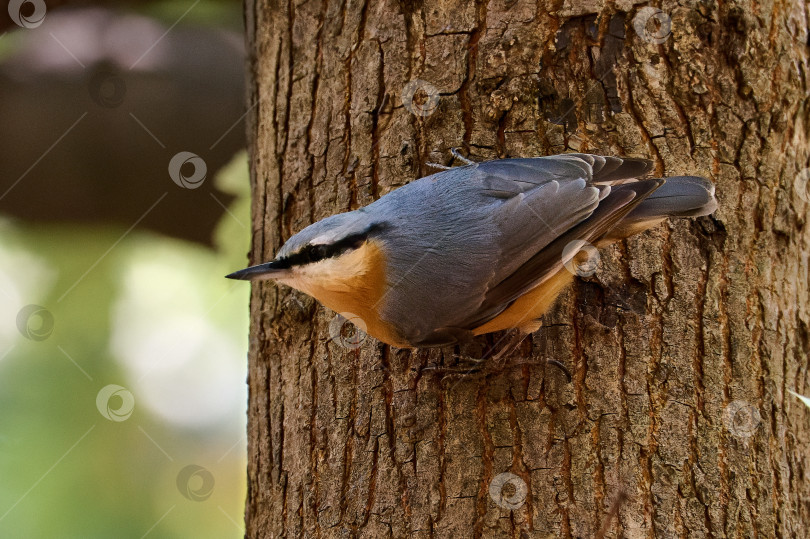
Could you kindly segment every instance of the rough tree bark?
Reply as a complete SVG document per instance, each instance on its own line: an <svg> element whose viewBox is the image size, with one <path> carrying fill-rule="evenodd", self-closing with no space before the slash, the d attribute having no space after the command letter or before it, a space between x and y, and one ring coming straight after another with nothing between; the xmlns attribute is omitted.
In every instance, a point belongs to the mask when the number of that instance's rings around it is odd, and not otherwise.
<svg viewBox="0 0 810 539"><path fill-rule="evenodd" d="M810 338L808 197L801 170L808 166L807 15L804 5L753 1L660 3L672 24L668 38L664 15L636 31L633 22L651 13L627 1L524 0L397 2L246 0L246 23L250 55L250 137L254 202L252 263L268 260L289 235L330 214L356 208L430 171L425 162L448 162L450 147L462 147L475 159L552 154L572 150L653 158L659 174L701 174L715 181L721 207L713 217L672 222L604 251L597 274L577 281L560 299L522 351L536 361L482 377L447 378L423 369L428 364L452 361L453 349L412 352L389 348L369 338L355 351L328 336L334 315L305 295L269 284L253 287L249 365L249 490L246 519L248 537L595 537L802 537L810 530L810 412L788 390L810 394L807 354ZM403 106L403 88L415 79L427 81L441 93L436 111L424 117ZM547 357L570 366L573 382L541 361Z"/></svg>

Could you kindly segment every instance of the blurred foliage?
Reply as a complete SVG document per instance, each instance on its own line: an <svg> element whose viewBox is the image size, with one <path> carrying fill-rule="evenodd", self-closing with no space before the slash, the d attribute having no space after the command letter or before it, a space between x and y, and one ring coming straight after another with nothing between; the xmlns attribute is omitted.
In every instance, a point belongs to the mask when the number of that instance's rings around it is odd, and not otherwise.
<svg viewBox="0 0 810 539"><path fill-rule="evenodd" d="M224 280L224 274L244 266L250 239L249 192L246 155L242 151L216 179L218 187L236 196L218 225L214 249L141 232L110 227L90 228L24 225L0 219L0 433L0 537L121 538L222 538L243 536L242 517L245 489L246 360L249 284ZM123 421L108 420L96 402L100 389L115 383L133 394L135 405L131 415ZM18 313L28 304L41 305L53 315L53 333L39 341L26 338L18 326ZM29 329L47 334L42 317L28 318ZM109 410L117 410L126 404L119 394L108 401ZM205 470L186 478L180 473L190 464Z"/></svg>
<svg viewBox="0 0 810 539"><path fill-rule="evenodd" d="M24 34L22 31L13 31L4 33L0 32L0 63L13 54L19 49L19 43L23 40Z"/></svg>
<svg viewBox="0 0 810 539"><path fill-rule="evenodd" d="M182 17L184 22L189 23L227 28L241 32L243 25L243 19L241 9L241 2L233 0L172 0L160 2L133 3L132 7L137 9L139 13L161 20L170 25Z"/></svg>

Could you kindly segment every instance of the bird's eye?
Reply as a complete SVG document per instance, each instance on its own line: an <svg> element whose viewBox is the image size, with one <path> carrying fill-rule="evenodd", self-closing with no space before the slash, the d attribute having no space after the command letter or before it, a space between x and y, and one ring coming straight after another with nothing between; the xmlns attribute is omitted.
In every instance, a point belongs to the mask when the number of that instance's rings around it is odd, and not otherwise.
<svg viewBox="0 0 810 539"><path fill-rule="evenodd" d="M314 247L314 252L315 256L317 259L321 259L325 258L330 255L329 254L329 250L326 245L319 245Z"/></svg>
<svg viewBox="0 0 810 539"><path fill-rule="evenodd" d="M332 244L307 244L295 253L285 257L285 262L291 266L302 265L317 262L326 259L339 256L345 253L361 247L367 238L367 234L355 234L344 238Z"/></svg>
<svg viewBox="0 0 810 539"><path fill-rule="evenodd" d="M308 258L310 262L318 261L328 257L330 255L329 251L328 246L324 245L310 245L307 249Z"/></svg>

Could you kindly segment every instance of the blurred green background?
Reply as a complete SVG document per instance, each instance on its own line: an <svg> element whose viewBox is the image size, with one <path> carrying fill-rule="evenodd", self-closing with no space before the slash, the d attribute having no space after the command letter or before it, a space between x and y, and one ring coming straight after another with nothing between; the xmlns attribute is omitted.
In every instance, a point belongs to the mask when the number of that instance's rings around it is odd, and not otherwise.
<svg viewBox="0 0 810 539"><path fill-rule="evenodd" d="M223 275L245 266L251 233L247 157L244 151L244 88L241 43L241 5L237 2L152 2L140 5L65 2L49 8L43 24L26 29L6 20L0 30L0 135L0 333L0 538L242 538L245 483L246 362L249 284L224 280ZM205 180L191 190L174 182L168 164L179 151L192 151L206 163ZM197 171L183 165L184 178Z"/></svg>

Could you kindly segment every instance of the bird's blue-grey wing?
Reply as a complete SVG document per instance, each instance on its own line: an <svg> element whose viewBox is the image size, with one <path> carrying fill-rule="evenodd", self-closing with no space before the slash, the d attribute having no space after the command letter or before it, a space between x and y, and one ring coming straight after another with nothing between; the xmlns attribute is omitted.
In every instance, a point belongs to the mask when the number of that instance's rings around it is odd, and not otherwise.
<svg viewBox="0 0 810 539"><path fill-rule="evenodd" d="M635 179L649 171L651 165L647 160L613 158L580 154L568 154L559 156L495 161L479 165L479 171L486 176L484 185L501 185L497 196L505 196L510 181L515 192L493 217L500 234L496 252L499 262L492 277L481 289L480 304L456 325L472 329L490 320L502 312L517 298L559 271L566 262L562 253L570 241L593 241L612 227L632 208L634 200L643 198L661 184L656 183L643 186ZM623 182L630 182L635 187L621 186Z"/></svg>
<svg viewBox="0 0 810 539"><path fill-rule="evenodd" d="M491 320L524 294L539 285L545 280L557 274L578 252L581 245L591 243L597 243L619 223L651 193L660 187L665 181L660 179L641 180L618 186L602 201L590 216L565 232L544 248L533 255L514 272L498 282L491 283L479 308L460 324L466 327L475 328ZM576 249L569 249L568 245L576 245Z"/></svg>
<svg viewBox="0 0 810 539"><path fill-rule="evenodd" d="M409 196L406 204L416 204L410 220L406 217L396 229L409 231L407 241L393 242L392 267L399 269L384 307L391 319L411 316L405 337L416 346L436 345L459 340L478 323L494 317L507 307L516 291L539 282L550 269L538 264L538 253L589 217L610 192L610 184L645 173L649 167L648 162L575 154L551 157L501 160L452 169L418 181L431 183L417 191L422 198ZM410 213L398 208L397 214L406 216Z"/></svg>

